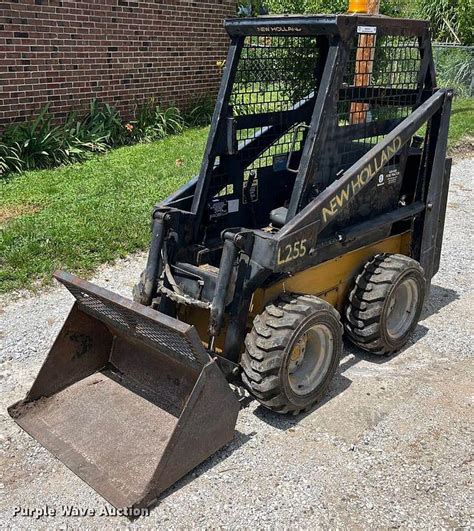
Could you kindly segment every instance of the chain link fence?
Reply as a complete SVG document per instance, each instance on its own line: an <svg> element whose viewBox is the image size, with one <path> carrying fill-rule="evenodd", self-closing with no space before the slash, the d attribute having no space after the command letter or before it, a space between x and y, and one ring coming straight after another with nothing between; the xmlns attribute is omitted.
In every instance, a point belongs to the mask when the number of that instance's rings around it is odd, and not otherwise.
<svg viewBox="0 0 474 531"><path fill-rule="evenodd" d="M443 87L453 88L457 96L463 98L470 98L474 97L474 47L457 45L445 43L433 43L433 55L437 71L437 82L438 86Z"/></svg>

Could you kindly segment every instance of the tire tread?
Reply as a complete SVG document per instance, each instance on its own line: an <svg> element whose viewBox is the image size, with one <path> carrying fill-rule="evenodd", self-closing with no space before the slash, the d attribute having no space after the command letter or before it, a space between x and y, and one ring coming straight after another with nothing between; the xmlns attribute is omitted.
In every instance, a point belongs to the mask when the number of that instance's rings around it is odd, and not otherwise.
<svg viewBox="0 0 474 531"><path fill-rule="evenodd" d="M354 281L354 285L349 294L348 301L344 314L344 326L346 334L353 344L362 349L378 355L388 355L399 349L399 345L395 348L386 341L381 330L381 322L384 305L394 284L401 275L410 270L421 277L424 285L425 280L423 270L417 261L405 255L383 253L375 256L369 260ZM407 335L406 341L411 333L411 329Z"/></svg>
<svg viewBox="0 0 474 531"><path fill-rule="evenodd" d="M306 410L310 406L297 407L289 401L282 391L279 374L287 346L291 340L294 333L301 323L315 312L324 310L330 312L336 318L339 325L341 337L343 329L339 314L328 302L311 295L304 295L296 296L284 293L276 302L268 305L262 313L254 319L254 325L245 340L245 350L241 358L242 376L242 381L251 393L266 407L278 413L285 413L298 414L301 410ZM340 351L337 355L339 361Z"/></svg>

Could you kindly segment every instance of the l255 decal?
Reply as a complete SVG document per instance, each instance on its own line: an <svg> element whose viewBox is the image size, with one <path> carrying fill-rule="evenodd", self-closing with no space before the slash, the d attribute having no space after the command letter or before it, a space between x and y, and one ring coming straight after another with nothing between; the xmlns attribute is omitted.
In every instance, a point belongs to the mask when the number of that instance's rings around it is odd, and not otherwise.
<svg viewBox="0 0 474 531"><path fill-rule="evenodd" d="M281 246L278 250L277 262L278 266L282 265L297 259L305 256L308 252L307 239L303 239L286 245L282 249Z"/></svg>
<svg viewBox="0 0 474 531"><path fill-rule="evenodd" d="M305 259L312 254L314 244L318 230L319 221L311 224L279 241L276 250L275 262L274 267L276 271L280 271L293 270L295 267L295 263Z"/></svg>

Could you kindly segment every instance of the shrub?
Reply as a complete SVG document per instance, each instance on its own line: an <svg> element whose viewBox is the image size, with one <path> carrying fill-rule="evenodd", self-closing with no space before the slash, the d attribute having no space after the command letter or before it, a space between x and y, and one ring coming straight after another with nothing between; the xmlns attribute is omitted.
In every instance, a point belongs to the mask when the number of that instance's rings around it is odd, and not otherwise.
<svg viewBox="0 0 474 531"><path fill-rule="evenodd" d="M157 105L154 99L151 99L136 107L134 113L134 119L127 123L124 127L127 135L127 139L126 143L132 143L142 141L147 138L147 132L152 125L154 120L155 110Z"/></svg>
<svg viewBox="0 0 474 531"><path fill-rule="evenodd" d="M193 127L196 126L205 126L211 124L214 108L214 100L209 96L201 96L191 105L189 110L185 113L184 118L186 125Z"/></svg>
<svg viewBox="0 0 474 531"><path fill-rule="evenodd" d="M145 140L152 141L161 139L169 135L173 135L181 133L184 127L184 120L178 108L174 107L170 107L166 109L162 109L159 105L154 108L153 120L152 124L147 129Z"/></svg>
<svg viewBox="0 0 474 531"><path fill-rule="evenodd" d="M381 0L380 12L385 15L412 18L429 19L432 25L433 36L437 41L456 42L469 46L474 45L474 0ZM257 15L262 8L262 4L271 13L277 14L282 13L343 13L347 11L349 0L262 0L247 0L240 3L239 15L244 16Z"/></svg>
<svg viewBox="0 0 474 531"><path fill-rule="evenodd" d="M48 110L48 106L45 106L34 121L20 124L16 124L8 128L5 133L3 139L3 143L9 146L16 146L20 158L22 163L22 169L26 170L38 168L45 168L61 164L67 161L67 155L63 148L63 138L61 126L53 125Z"/></svg>
<svg viewBox="0 0 474 531"><path fill-rule="evenodd" d="M87 114L80 120L76 123L75 130L78 138L82 140L88 140L95 141L101 145L105 143L111 147L122 144L124 136L122 120L118 111L108 104L104 104L95 99L91 103Z"/></svg>
<svg viewBox="0 0 474 531"><path fill-rule="evenodd" d="M307 13L320 14L343 13L347 12L349 0L265 0L264 4L268 9L270 13L280 14L285 13ZM381 13L390 16L401 16L406 10L406 6L409 5L408 0L381 0Z"/></svg>
<svg viewBox="0 0 474 531"><path fill-rule="evenodd" d="M474 96L473 89L474 55L473 50L468 48L443 46L434 46L433 49L437 75L437 86L450 88L454 89L456 96L465 97L470 97Z"/></svg>
<svg viewBox="0 0 474 531"><path fill-rule="evenodd" d="M69 113L64 124L54 124L51 116L48 112L48 105L43 108L35 120L9 126L2 137L1 166L3 175L12 171L16 172L25 170L42 169L84 160L94 153L100 153L116 143L115 135L118 128L119 121L118 114L108 106L102 106L95 100L91 105L89 112L80 120L74 112Z"/></svg>
<svg viewBox="0 0 474 531"><path fill-rule="evenodd" d="M268 3L263 0L243 0L237 3L237 15L241 17L248 17L253 16L264 15L268 13L266 5Z"/></svg>
<svg viewBox="0 0 474 531"><path fill-rule="evenodd" d="M177 107L163 108L153 100L149 100L135 109L133 120L124 124L118 111L109 105L93 99L86 114L79 116L77 112L69 112L63 124L55 124L46 105L40 112L37 118L32 121L12 125L5 131L0 143L0 177L9 173L35 169L42 169L70 163L83 161L94 154L104 152L112 147L139 142L149 142L161 139L167 136L181 133L186 125L195 126L209 124L213 104L210 98L201 100L185 118Z"/></svg>
<svg viewBox="0 0 474 531"><path fill-rule="evenodd" d="M161 139L169 135L179 134L183 130L185 123L184 119L179 109L175 107L163 108L152 99L135 108L134 119L125 124L124 128L127 133L127 138L126 143L143 142L149 142Z"/></svg>
<svg viewBox="0 0 474 531"><path fill-rule="evenodd" d="M414 16L430 19L434 38L438 41L457 43L472 46L474 43L474 31L473 27L474 13L474 0L416 0L412 9Z"/></svg>
<svg viewBox="0 0 474 531"><path fill-rule="evenodd" d="M21 148L16 142L11 145L0 144L0 176L5 175L11 172L21 172L24 168L21 157Z"/></svg>

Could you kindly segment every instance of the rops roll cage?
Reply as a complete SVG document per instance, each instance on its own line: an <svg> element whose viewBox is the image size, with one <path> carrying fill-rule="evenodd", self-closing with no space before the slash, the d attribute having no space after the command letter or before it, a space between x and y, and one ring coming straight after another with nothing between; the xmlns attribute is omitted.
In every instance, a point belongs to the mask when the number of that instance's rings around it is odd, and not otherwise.
<svg viewBox="0 0 474 531"><path fill-rule="evenodd" d="M145 287L150 303L155 293L159 275L163 268L161 258L165 228L176 232L177 247L190 246L201 240L205 212L211 195L210 189L213 178L223 167L228 174L241 172L274 142L275 135L283 135L307 119L306 136L297 170L291 167L291 149L285 169L297 173L282 227L275 231L245 228L249 216L235 214L236 228L224 227L222 231L223 245L215 293L210 309L210 335L216 336L223 327L225 301L230 289L235 294L229 310L230 317L225 349L230 359L236 360L252 295L270 276L294 273L353 249L376 241L382 229L402 221L409 221L415 225L412 255L426 270L428 282L436 271L440 244L436 238L424 237L433 233L446 195L443 178L447 171L446 150L452 91L437 90L428 24L423 21L390 19L382 16L333 16L263 17L256 19L235 19L227 21L225 26L231 40L203 161L199 176L188 183L155 209L153 236L145 278ZM233 117L229 103L245 39L250 36L313 36L318 39L322 54L318 89L310 98L295 104L292 109L279 113L278 121L263 115ZM421 61L415 89L366 86L349 86L343 83L344 72L350 55L350 44L358 34L367 31L382 36L416 37ZM406 149L417 132L426 124L426 130L413 201L327 236L327 230L343 210L362 194L381 168ZM406 117L345 126L337 138L338 142L366 137L368 129L382 139L358 159L332 176L323 190L314 198L310 197L310 184L319 171L334 139L328 136L334 129L337 101L349 97L354 104L368 104L386 99L388 105L400 98L414 110ZM236 129L260 127L259 134L246 142L236 143ZM236 278L231 276L238 255L248 257ZM325 240L318 238L324 230Z"/></svg>

